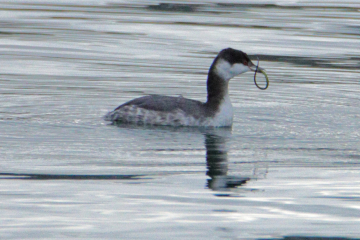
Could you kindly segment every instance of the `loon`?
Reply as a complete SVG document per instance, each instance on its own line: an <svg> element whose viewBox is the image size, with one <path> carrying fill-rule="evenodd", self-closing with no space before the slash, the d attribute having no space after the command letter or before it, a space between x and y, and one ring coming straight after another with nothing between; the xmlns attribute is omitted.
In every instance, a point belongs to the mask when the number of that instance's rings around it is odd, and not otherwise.
<svg viewBox="0 0 360 240"><path fill-rule="evenodd" d="M263 69L254 65L247 55L242 51L230 48L227 48L220 51L214 60L208 72L207 85L207 101L204 103L200 101L179 97L175 97L159 95L150 95L134 99L121 105L114 110L105 115L105 120L115 123L130 123L148 125L181 126L204 127L231 127L233 122L233 108L229 96L228 88L229 80L238 75L248 71L261 72L265 74Z"/></svg>

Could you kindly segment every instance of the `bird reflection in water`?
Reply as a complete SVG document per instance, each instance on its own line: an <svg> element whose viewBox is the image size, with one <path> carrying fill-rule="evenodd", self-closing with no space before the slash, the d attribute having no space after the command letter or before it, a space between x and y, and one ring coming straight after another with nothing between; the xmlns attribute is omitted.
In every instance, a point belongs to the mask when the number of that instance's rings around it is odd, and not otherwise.
<svg viewBox="0 0 360 240"><path fill-rule="evenodd" d="M231 129L214 129L205 132L205 138L206 156L207 170L206 174L211 178L207 182L207 187L213 190L220 191L228 191L229 189L238 187L250 180L248 177L228 176L228 170L227 147L227 143L231 135Z"/></svg>

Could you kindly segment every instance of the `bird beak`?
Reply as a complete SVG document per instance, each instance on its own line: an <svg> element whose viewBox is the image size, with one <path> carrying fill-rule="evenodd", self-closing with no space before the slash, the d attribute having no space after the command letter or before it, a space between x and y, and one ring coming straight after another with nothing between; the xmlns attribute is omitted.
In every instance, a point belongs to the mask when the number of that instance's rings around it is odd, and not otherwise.
<svg viewBox="0 0 360 240"><path fill-rule="evenodd" d="M250 61L249 60L248 66L251 71L256 72L254 71L260 72L265 71L265 69L260 67L258 67L255 65Z"/></svg>

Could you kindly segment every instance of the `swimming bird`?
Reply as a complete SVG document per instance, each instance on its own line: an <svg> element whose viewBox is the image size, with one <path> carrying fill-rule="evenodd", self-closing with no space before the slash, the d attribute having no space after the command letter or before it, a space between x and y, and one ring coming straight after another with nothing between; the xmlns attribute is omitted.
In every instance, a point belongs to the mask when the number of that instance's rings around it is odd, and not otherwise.
<svg viewBox="0 0 360 240"><path fill-rule="evenodd" d="M150 95L134 99L121 105L114 110L105 115L105 120L117 123L131 123L149 125L191 126L210 127L231 127L233 122L233 108L229 96L228 88L229 80L238 75L248 71L261 72L265 74L263 69L254 65L245 52L227 47L219 52L209 69L207 81L207 101L203 103L200 101L188 99L181 96L177 97L158 95Z"/></svg>

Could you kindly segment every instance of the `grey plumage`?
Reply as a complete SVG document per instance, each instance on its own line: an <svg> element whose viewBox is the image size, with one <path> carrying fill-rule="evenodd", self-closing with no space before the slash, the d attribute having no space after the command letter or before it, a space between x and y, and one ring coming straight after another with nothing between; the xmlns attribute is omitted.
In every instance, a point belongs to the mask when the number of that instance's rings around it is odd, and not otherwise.
<svg viewBox="0 0 360 240"><path fill-rule="evenodd" d="M170 112L178 109L182 110L186 114L188 114L198 118L205 115L204 103L194 100L181 97L183 96L175 97L159 95L150 95L134 99L119 106L113 111L119 110L127 106L135 106L143 109L156 111L163 112Z"/></svg>

